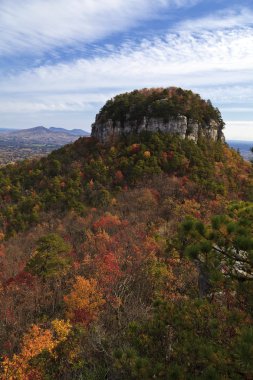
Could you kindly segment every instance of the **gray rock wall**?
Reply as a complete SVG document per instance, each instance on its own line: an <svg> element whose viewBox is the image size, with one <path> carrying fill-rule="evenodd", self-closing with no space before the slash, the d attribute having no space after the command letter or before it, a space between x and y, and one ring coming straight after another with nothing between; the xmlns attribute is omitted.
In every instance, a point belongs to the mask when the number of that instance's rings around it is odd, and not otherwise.
<svg viewBox="0 0 253 380"><path fill-rule="evenodd" d="M160 132L178 135L184 139L186 138L196 142L201 137L206 137L207 139L211 139L215 141L220 140L224 141L224 137L221 126L214 120L211 120L208 125L202 125L197 122L187 118L186 116L180 115L178 117L172 118L168 121L165 121L161 118L148 118L144 117L142 121L138 123L136 120L132 121L126 120L123 124L119 121L114 122L110 119L105 122L100 122L98 117L96 117L96 121L92 125L92 131L91 135L102 142L108 142L113 141L121 135L125 135L131 133L140 133L141 131Z"/></svg>

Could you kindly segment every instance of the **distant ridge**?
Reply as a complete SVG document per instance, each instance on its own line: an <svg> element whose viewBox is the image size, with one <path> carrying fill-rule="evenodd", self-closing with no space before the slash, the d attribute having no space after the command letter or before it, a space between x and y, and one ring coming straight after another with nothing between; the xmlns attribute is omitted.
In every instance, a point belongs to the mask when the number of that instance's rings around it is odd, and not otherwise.
<svg viewBox="0 0 253 380"><path fill-rule="evenodd" d="M87 136L91 135L88 132L81 129L74 129L70 130L63 128L53 127L47 128L43 126L37 126L32 128L16 129L4 128L0 128L0 132L17 133L52 133L50 132L57 133L64 133L73 136Z"/></svg>
<svg viewBox="0 0 253 380"><path fill-rule="evenodd" d="M13 131L9 131L9 133L22 135L25 134L46 134L50 133L49 129L46 128L42 126L37 126L37 127L25 129L22 129Z"/></svg>
<svg viewBox="0 0 253 380"><path fill-rule="evenodd" d="M47 155L49 153L67 144L71 143L80 138L85 138L90 135L85 131L76 129L72 130L68 130L63 128L54 128L56 127L47 128L43 126L37 126L33 128L10 130L11 129L0 130L0 165L16 161L22 159Z"/></svg>
<svg viewBox="0 0 253 380"><path fill-rule="evenodd" d="M50 132L57 133L63 133L72 136L83 137L90 136L90 133L81 129L75 129L69 130L64 128L58 127L51 127L47 128L43 126L35 126L37 127L30 128L18 129L4 128L0 128L0 133L15 133L13 134L20 133L18 134L27 133L52 133Z"/></svg>
<svg viewBox="0 0 253 380"><path fill-rule="evenodd" d="M68 130L64 128L52 127L50 127L49 130L53 132L57 132L66 133L70 135L77 136L88 136L91 135L87 132L81 129L76 129Z"/></svg>

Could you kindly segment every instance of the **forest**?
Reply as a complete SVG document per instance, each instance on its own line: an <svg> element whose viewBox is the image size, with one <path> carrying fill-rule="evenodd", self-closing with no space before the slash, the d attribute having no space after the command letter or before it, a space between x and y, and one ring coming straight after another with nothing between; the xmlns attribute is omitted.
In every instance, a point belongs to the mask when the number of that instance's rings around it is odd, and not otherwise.
<svg viewBox="0 0 253 380"><path fill-rule="evenodd" d="M0 380L121 380L156 379L179 380L253 379L253 175L252 164L246 161L225 143L200 139L197 143L166 134L144 132L123 137L113 144L103 144L92 138L84 137L38 160L27 160L0 168Z"/></svg>

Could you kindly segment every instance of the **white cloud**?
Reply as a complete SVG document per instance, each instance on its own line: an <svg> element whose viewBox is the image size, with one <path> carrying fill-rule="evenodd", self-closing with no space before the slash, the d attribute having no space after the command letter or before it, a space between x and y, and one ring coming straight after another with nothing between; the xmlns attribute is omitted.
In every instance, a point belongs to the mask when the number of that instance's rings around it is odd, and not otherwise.
<svg viewBox="0 0 253 380"><path fill-rule="evenodd" d="M24 53L35 53L47 51L55 47L70 46L80 43L92 42L116 32L123 31L130 27L134 26L143 20L155 17L162 9L173 7L189 6L201 0L137 0L105 0L101 1L87 0L1 0L0 5L1 34L0 45L0 55Z"/></svg>
<svg viewBox="0 0 253 380"><path fill-rule="evenodd" d="M136 88L145 86L170 85L179 85L185 87L203 87L221 86L226 89L225 94L229 98L230 85L241 87L243 82L247 88L253 80L253 28L241 28L233 31L219 31L215 33L206 32L198 35L189 32L185 33L169 34L162 38L142 41L139 45L126 44L118 51L110 51L108 55L98 56L94 58L79 59L71 63L45 66L23 72L18 75L5 77L0 80L1 91L4 96L13 93L27 94L41 92L58 94L72 91L76 93L101 91L103 89L116 89L120 90Z"/></svg>
<svg viewBox="0 0 253 380"><path fill-rule="evenodd" d="M228 8L228 9L223 10L207 16L206 17L198 18L181 22L181 23L177 24L177 29L194 31L213 30L234 28L244 26L244 27L253 25L253 13L250 9L246 8L232 9Z"/></svg>
<svg viewBox="0 0 253 380"><path fill-rule="evenodd" d="M225 132L226 139L233 140L239 140L244 141L249 140L253 141L253 121L227 121Z"/></svg>
<svg viewBox="0 0 253 380"><path fill-rule="evenodd" d="M252 83L249 79L251 73L246 73L245 78L248 74L248 82L239 84L234 84L232 83L227 85L225 84L221 85L217 82L216 84L214 81L212 85L206 85L202 87L202 94L205 98L209 96L212 101L224 105L223 110L227 110L227 111L232 109L243 110L245 109L253 111L253 106L249 107L253 102L253 88Z"/></svg>
<svg viewBox="0 0 253 380"><path fill-rule="evenodd" d="M251 107L241 107L232 106L228 107L224 107L222 108L223 112L235 113L237 114L244 113L244 114L248 113L252 114L253 110L253 108Z"/></svg>
<svg viewBox="0 0 253 380"><path fill-rule="evenodd" d="M16 113L39 112L48 111L52 112L57 111L84 111L86 112L98 107L108 99L108 96L113 96L113 94L98 94L94 93L80 94L64 94L60 94L52 95L53 94L33 95L30 99L29 97L24 100L20 97L14 101L10 99L8 100L0 98L0 113Z"/></svg>

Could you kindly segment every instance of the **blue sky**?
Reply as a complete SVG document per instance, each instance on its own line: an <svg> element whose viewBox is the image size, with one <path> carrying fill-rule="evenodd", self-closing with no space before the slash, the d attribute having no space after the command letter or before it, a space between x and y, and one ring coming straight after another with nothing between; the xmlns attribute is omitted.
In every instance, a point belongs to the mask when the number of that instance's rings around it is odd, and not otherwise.
<svg viewBox="0 0 253 380"><path fill-rule="evenodd" d="M69 129L80 128L89 131L96 114L107 99L119 93L145 87L161 87L178 86L198 92L204 99L211 99L212 103L220 109L226 124L225 134L227 138L253 141L253 0L228 1L222 0L33 0L0 0L0 128L30 128L38 125L64 127Z"/></svg>

